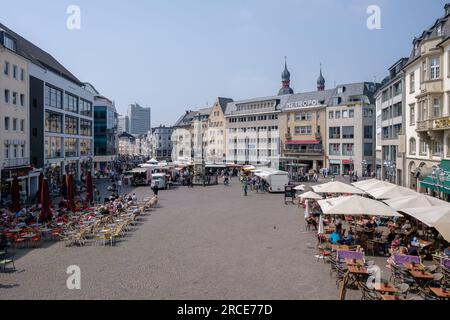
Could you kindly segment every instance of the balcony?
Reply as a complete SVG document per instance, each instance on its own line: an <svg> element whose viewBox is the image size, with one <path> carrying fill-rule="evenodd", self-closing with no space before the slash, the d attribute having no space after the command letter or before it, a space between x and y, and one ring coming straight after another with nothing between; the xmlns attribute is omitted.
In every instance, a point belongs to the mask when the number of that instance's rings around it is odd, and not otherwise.
<svg viewBox="0 0 450 320"><path fill-rule="evenodd" d="M323 153L323 149L282 149L283 153L286 157L288 155L299 156L323 156L324 152Z"/></svg>
<svg viewBox="0 0 450 320"><path fill-rule="evenodd" d="M417 123L417 127L416 131L418 132L422 131L439 130L446 130L450 129L450 115L446 115L441 117L427 120L418 121Z"/></svg>
<svg viewBox="0 0 450 320"><path fill-rule="evenodd" d="M19 158L15 159L5 159L3 163L4 166L2 167L7 168L11 168L28 166L30 163L29 158Z"/></svg>
<svg viewBox="0 0 450 320"><path fill-rule="evenodd" d="M443 81L440 79L436 79L438 80L431 80L423 82L420 85L420 95L423 95L431 93L442 92L443 90Z"/></svg>

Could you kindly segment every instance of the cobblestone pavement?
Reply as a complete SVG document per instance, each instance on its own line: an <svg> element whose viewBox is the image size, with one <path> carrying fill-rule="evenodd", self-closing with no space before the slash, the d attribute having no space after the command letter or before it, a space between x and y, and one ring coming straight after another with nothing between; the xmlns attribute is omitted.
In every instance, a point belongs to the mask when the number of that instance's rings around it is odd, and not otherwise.
<svg viewBox="0 0 450 320"><path fill-rule="evenodd" d="M314 259L316 241L313 234L304 232L303 213L297 206L284 204L283 194L250 194L245 198L239 183L234 178L231 186L197 187L190 189L184 187L160 192L160 205L127 237L114 247L91 246L68 248L59 243L21 253L16 262L17 273L0 274L0 299L276 299L338 299L338 292L334 278L329 276L329 266ZM78 265L81 269L81 290L69 290L66 286L67 275L66 270L69 265ZM134 190L140 198L151 195L150 187L140 187ZM349 295L357 300L360 295Z"/></svg>

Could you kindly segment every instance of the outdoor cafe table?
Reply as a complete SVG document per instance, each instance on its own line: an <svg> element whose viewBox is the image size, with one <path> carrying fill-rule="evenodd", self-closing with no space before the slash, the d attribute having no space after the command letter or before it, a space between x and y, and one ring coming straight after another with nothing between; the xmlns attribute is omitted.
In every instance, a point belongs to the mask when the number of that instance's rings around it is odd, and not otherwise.
<svg viewBox="0 0 450 320"><path fill-rule="evenodd" d="M446 299L450 299L450 291L448 290L444 291L442 288L436 288L430 287L430 289L438 298L446 300Z"/></svg>
<svg viewBox="0 0 450 320"><path fill-rule="evenodd" d="M351 274L360 275L368 275L369 273L367 269L368 268L362 267L358 268L357 266L350 265L349 267L348 265L348 270Z"/></svg>
<svg viewBox="0 0 450 320"><path fill-rule="evenodd" d="M388 294L392 294L398 292L398 290L391 284L387 284L387 285L379 283L374 285L374 289L379 292Z"/></svg>
<svg viewBox="0 0 450 320"><path fill-rule="evenodd" d="M418 271L426 270L425 266L422 264L414 264L414 265L411 263L405 263L403 266L409 270L413 270Z"/></svg>

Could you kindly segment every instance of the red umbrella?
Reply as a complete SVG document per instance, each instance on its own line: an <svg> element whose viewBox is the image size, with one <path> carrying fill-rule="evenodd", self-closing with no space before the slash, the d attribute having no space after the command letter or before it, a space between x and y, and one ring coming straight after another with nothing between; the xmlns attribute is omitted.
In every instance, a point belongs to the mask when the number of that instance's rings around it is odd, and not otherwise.
<svg viewBox="0 0 450 320"><path fill-rule="evenodd" d="M41 199L42 189L42 185L44 177L43 172L41 172L39 176L38 195L37 193L37 202L40 203Z"/></svg>
<svg viewBox="0 0 450 320"><path fill-rule="evenodd" d="M43 222L47 222L51 220L52 216L51 210L50 209L51 203L49 193L49 188L47 179L43 179L42 186L41 185L42 192L40 197L41 209L40 220Z"/></svg>
<svg viewBox="0 0 450 320"><path fill-rule="evenodd" d="M11 191L11 200L12 198L11 210L15 213L21 210L20 201L20 189L18 181L17 176L15 176L12 182L11 188L10 193Z"/></svg>
<svg viewBox="0 0 450 320"><path fill-rule="evenodd" d="M64 175L62 176L61 189L61 195L63 198L63 199L67 198L68 193L67 186L67 179L66 175Z"/></svg>
<svg viewBox="0 0 450 320"><path fill-rule="evenodd" d="M73 176L71 173L68 177L67 188L67 208L72 211L75 209L74 196L74 181Z"/></svg>
<svg viewBox="0 0 450 320"><path fill-rule="evenodd" d="M89 204L91 204L93 200L93 186L91 173L92 172L88 171L86 179L86 193L87 191L86 198L86 202Z"/></svg>

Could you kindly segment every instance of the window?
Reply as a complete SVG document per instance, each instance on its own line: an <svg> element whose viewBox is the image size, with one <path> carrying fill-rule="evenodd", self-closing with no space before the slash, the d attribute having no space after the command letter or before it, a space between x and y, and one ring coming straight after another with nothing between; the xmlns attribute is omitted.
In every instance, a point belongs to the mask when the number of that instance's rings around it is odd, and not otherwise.
<svg viewBox="0 0 450 320"><path fill-rule="evenodd" d="M312 127L310 126L302 126L298 127L295 127L295 134L298 135L308 135L312 134Z"/></svg>
<svg viewBox="0 0 450 320"><path fill-rule="evenodd" d="M9 117L5 117L4 120L4 130L7 131L9 130L10 123L10 119Z"/></svg>
<svg viewBox="0 0 450 320"><path fill-rule="evenodd" d="M46 111L45 114L45 130L46 132L57 133L62 133L62 115L60 114Z"/></svg>
<svg viewBox="0 0 450 320"><path fill-rule="evenodd" d="M427 62L425 59L422 63L422 82L427 80Z"/></svg>
<svg viewBox="0 0 450 320"><path fill-rule="evenodd" d="M9 62L5 61L4 66L4 75L9 75L10 71L10 66Z"/></svg>
<svg viewBox="0 0 450 320"><path fill-rule="evenodd" d="M65 133L68 134L73 135L77 135L78 133L78 118L69 116L66 116L65 119Z"/></svg>
<svg viewBox="0 0 450 320"><path fill-rule="evenodd" d="M9 145L5 145L4 150L5 148L5 159L9 159Z"/></svg>
<svg viewBox="0 0 450 320"><path fill-rule="evenodd" d="M21 81L25 81L25 70L22 68L21 67L20 74L20 79Z"/></svg>
<svg viewBox="0 0 450 320"><path fill-rule="evenodd" d="M45 153L45 157L48 159L62 158L62 138L58 137L45 137L44 146Z"/></svg>
<svg viewBox="0 0 450 320"><path fill-rule="evenodd" d="M340 139L340 127L330 127L329 130L329 138L332 139Z"/></svg>
<svg viewBox="0 0 450 320"><path fill-rule="evenodd" d="M342 110L342 118L345 118L343 119L348 118L348 110L344 110L343 112Z"/></svg>
<svg viewBox="0 0 450 320"><path fill-rule="evenodd" d="M12 104L17 105L17 92L13 92L12 97Z"/></svg>
<svg viewBox="0 0 450 320"><path fill-rule="evenodd" d="M20 131L23 132L25 131L25 123L23 119L21 119L20 122Z"/></svg>
<svg viewBox="0 0 450 320"><path fill-rule="evenodd" d="M88 120L80 119L80 135L85 136L92 136L92 122ZM161 135L159 138L161 139Z"/></svg>
<svg viewBox="0 0 450 320"><path fill-rule="evenodd" d="M413 138L412 137L409 141L409 154L412 155L416 155L416 140Z"/></svg>
<svg viewBox="0 0 450 320"><path fill-rule="evenodd" d="M4 37L4 46L12 51L16 51L16 40L11 37L5 34Z"/></svg>
<svg viewBox="0 0 450 320"><path fill-rule="evenodd" d="M298 121L310 121L312 118L312 113L310 112L303 112L301 113L296 113L295 116L295 120Z"/></svg>
<svg viewBox="0 0 450 320"><path fill-rule="evenodd" d="M14 79L18 79L18 69L17 65L13 65L13 77Z"/></svg>
<svg viewBox="0 0 450 320"><path fill-rule="evenodd" d="M373 156L373 144L371 143L365 143L364 146L364 156L371 157Z"/></svg>
<svg viewBox="0 0 450 320"><path fill-rule="evenodd" d="M92 141L87 139L80 139L80 156L87 156L92 155Z"/></svg>
<svg viewBox="0 0 450 320"><path fill-rule="evenodd" d="M428 120L428 115L427 100L421 100L419 103L419 117L420 121Z"/></svg>
<svg viewBox="0 0 450 320"><path fill-rule="evenodd" d="M65 138L65 144L64 142L65 150L65 157L77 157L78 155L78 149L77 147L78 139L72 138Z"/></svg>
<svg viewBox="0 0 450 320"><path fill-rule="evenodd" d="M18 123L17 118L13 118L12 126L12 130L15 131L17 131L17 125Z"/></svg>
<svg viewBox="0 0 450 320"><path fill-rule="evenodd" d="M81 115L91 117L92 115L92 103L87 101L83 99L80 99L79 102L79 111ZM265 118L264 120L266 120Z"/></svg>
<svg viewBox="0 0 450 320"><path fill-rule="evenodd" d="M354 118L354 111L355 110L351 109L349 111L349 118Z"/></svg>
<svg viewBox="0 0 450 320"><path fill-rule="evenodd" d="M434 118L438 118L442 116L441 99L439 98L434 98L433 101L433 114Z"/></svg>
<svg viewBox="0 0 450 320"><path fill-rule="evenodd" d="M410 126L415 126L416 122L415 108L415 104L413 104L409 106L410 108Z"/></svg>
<svg viewBox="0 0 450 320"><path fill-rule="evenodd" d="M435 156L440 156L442 152L442 146L440 142L436 141L432 141L431 146L432 155Z"/></svg>
<svg viewBox="0 0 450 320"><path fill-rule="evenodd" d="M352 126L346 126L342 127L342 135L343 139L353 139L354 137L354 127Z"/></svg>
<svg viewBox="0 0 450 320"><path fill-rule="evenodd" d="M336 119L340 119L341 115L341 112L340 111L336 111L335 113L335 117Z"/></svg>
<svg viewBox="0 0 450 320"><path fill-rule="evenodd" d="M373 126L365 126L364 129L364 139L372 139L373 137Z"/></svg>
<svg viewBox="0 0 450 320"><path fill-rule="evenodd" d="M46 85L45 88L45 105L57 108L62 109L62 91L58 89Z"/></svg>
<svg viewBox="0 0 450 320"><path fill-rule="evenodd" d="M25 95L24 94L20 94L20 105L23 106L25 105Z"/></svg>
<svg viewBox="0 0 450 320"><path fill-rule="evenodd" d="M18 146L16 145L14 145L13 152L13 157L16 158L18 157Z"/></svg>
<svg viewBox="0 0 450 320"><path fill-rule="evenodd" d="M415 91L415 74L414 72L410 74L410 93L414 93Z"/></svg>
<svg viewBox="0 0 450 320"><path fill-rule="evenodd" d="M7 89L5 89L4 92L4 100L6 104L8 104L10 100L10 91Z"/></svg>
<svg viewBox="0 0 450 320"><path fill-rule="evenodd" d="M340 156L341 155L340 144L330 144L329 147L329 155L338 156Z"/></svg>
<svg viewBox="0 0 450 320"><path fill-rule="evenodd" d="M343 146L342 155L347 156L353 156L354 154L354 144L343 144Z"/></svg>
<svg viewBox="0 0 450 320"><path fill-rule="evenodd" d="M329 113L329 119L334 119L334 113L335 112L331 111Z"/></svg>
<svg viewBox="0 0 450 320"><path fill-rule="evenodd" d="M66 93L65 96L65 110L68 111L75 113L78 113L78 97L74 96L70 94Z"/></svg>
<svg viewBox="0 0 450 320"><path fill-rule="evenodd" d="M440 58L438 57L434 57L430 59L430 80L435 80L440 78Z"/></svg>
<svg viewBox="0 0 450 320"><path fill-rule="evenodd" d="M419 151L420 155L426 155L428 150L427 149L427 144L422 140L420 140L419 145Z"/></svg>

